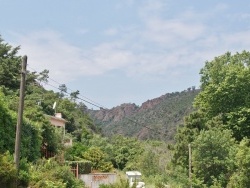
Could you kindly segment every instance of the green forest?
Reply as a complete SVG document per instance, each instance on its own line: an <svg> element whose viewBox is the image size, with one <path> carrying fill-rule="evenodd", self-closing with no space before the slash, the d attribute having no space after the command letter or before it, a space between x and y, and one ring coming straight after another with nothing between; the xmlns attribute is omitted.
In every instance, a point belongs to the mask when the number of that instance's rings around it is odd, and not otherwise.
<svg viewBox="0 0 250 188"><path fill-rule="evenodd" d="M127 188L128 184L123 175L128 170L137 170L142 172L146 187L162 188L167 187L210 187L214 188L227 187L247 188L250 183L250 89L250 52L245 51L233 54L228 52L205 63L204 67L200 71L200 90L193 102L193 111L185 117L183 123L178 126L173 142L157 139L140 140L135 137L126 137L121 135L111 134L105 137L100 127L95 124L88 114L86 105L82 102L78 102L79 91L68 91L66 84L61 84L56 91L48 90L43 87L49 82L49 69L41 72L31 71L26 71L26 81L23 120L21 137L20 170L15 169L14 156L17 116L19 102L20 78L22 57L19 53L20 47L14 47L0 38L0 170L0 187L23 187L38 188L42 187L55 188L70 188L85 187L84 183L75 177L71 170L75 160L80 163L80 173L87 173L91 171L106 172L117 172L119 179L114 185L102 185L103 188ZM66 134L62 134L62 130L50 125L48 117L55 115L54 102L57 102L56 111L61 113L66 122ZM73 147L64 147L64 139L73 139ZM55 155L50 158L44 157L43 148Z"/></svg>
<svg viewBox="0 0 250 188"><path fill-rule="evenodd" d="M168 93L160 97L153 99L157 103L153 104L153 102L145 102L143 107L143 103L140 107L133 104L124 104L120 106L113 108L110 110L105 109L97 110L89 110L89 114L90 116L98 127L101 128L103 135L108 137L114 134L121 134L125 136L132 137L136 137L142 140L159 140L164 141L168 143L172 142L176 133L176 126L182 124L184 117L190 114L193 110L192 104L195 97L200 91L193 86L193 90L191 87L181 92L176 92ZM135 108L125 115L125 109L132 106ZM117 114L119 115L124 113L120 120L117 120ZM144 107L150 104L151 103L151 107ZM101 114L101 117L97 117Z"/></svg>

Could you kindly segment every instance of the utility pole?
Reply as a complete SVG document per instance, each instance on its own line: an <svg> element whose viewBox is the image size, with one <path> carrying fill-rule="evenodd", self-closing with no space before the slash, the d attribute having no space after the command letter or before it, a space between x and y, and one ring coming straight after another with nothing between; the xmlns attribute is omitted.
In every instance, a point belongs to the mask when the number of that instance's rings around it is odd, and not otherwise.
<svg viewBox="0 0 250 188"><path fill-rule="evenodd" d="M189 152L189 178L190 188L192 188L192 157L191 148L191 144L188 144Z"/></svg>
<svg viewBox="0 0 250 188"><path fill-rule="evenodd" d="M18 112L18 116L16 129L16 133L15 148L14 161L17 171L17 173L19 173L19 169L20 155L21 131L23 116L24 103L25 87L26 68L27 66L27 56L25 55L22 59L22 66L21 75L20 90L19 105Z"/></svg>

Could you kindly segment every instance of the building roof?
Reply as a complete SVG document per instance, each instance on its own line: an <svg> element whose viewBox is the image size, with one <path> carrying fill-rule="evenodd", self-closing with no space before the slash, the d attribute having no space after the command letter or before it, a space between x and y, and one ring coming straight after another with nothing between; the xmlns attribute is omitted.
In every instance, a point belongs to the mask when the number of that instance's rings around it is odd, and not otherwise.
<svg viewBox="0 0 250 188"><path fill-rule="evenodd" d="M141 176L141 173L138 171L127 171L126 174L128 176Z"/></svg>
<svg viewBox="0 0 250 188"><path fill-rule="evenodd" d="M49 119L53 119L61 121L66 123L68 121L64 119L60 116L56 114L56 116L46 115L44 116L51 118Z"/></svg>

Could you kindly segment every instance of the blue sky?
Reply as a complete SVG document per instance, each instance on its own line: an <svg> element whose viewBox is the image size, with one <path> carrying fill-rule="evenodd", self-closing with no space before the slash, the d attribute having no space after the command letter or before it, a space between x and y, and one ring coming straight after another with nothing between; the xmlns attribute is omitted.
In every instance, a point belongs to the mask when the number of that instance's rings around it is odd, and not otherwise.
<svg viewBox="0 0 250 188"><path fill-rule="evenodd" d="M79 90L82 98L86 97L103 106L109 108L125 103L134 103L138 105L146 101L170 92L181 91L193 86L199 87L199 70L204 66L205 62L228 51L234 53L250 49L250 5L249 1L215 0L204 1L192 0L89 0L74 0L70 1L62 0L45 0L41 1L27 0L18 1L10 0L0 0L1 7L0 16L0 34L5 41L14 46L21 46L20 54L28 56L29 67L38 71L46 69L50 71L50 78L62 84L73 90ZM53 86L58 87L58 83L50 82ZM87 104L88 108L96 107Z"/></svg>

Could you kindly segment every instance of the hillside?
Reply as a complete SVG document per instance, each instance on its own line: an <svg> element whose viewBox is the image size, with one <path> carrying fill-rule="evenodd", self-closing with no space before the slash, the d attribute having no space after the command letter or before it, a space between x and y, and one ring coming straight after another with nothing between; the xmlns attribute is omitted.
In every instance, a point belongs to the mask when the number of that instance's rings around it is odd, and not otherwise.
<svg viewBox="0 0 250 188"><path fill-rule="evenodd" d="M126 103L111 109L89 110L89 113L96 125L97 125L101 128L104 135L106 136L110 136L114 134L120 134L126 136L133 136L143 140L148 139L159 139L167 141L172 141L176 130L177 125L183 123L184 116L188 115L193 109L192 106L192 102L200 90L190 89L186 91L169 93L168 93L157 98L144 102L141 106L137 106L136 104Z"/></svg>

